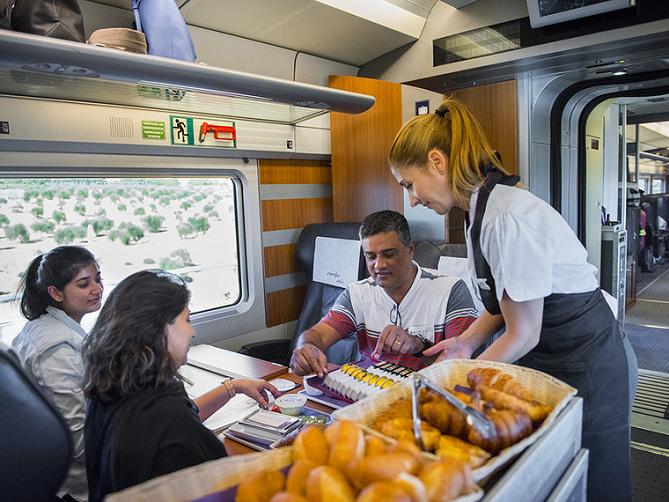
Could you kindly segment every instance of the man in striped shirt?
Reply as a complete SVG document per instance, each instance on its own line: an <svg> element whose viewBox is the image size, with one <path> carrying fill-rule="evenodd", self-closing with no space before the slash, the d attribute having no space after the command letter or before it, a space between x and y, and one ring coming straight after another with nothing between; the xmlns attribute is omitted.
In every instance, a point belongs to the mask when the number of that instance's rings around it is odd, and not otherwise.
<svg viewBox="0 0 669 502"><path fill-rule="evenodd" d="M298 376L313 373L323 376L327 371L326 349L340 339L349 336L357 336L361 353L364 357L397 363L415 369L420 369L435 360L422 355L423 351L442 340L459 335L475 320L477 313L468 289L463 281L426 271L413 261L414 244L411 238L407 221L399 212L386 210L370 214L364 221L360 229L360 238L370 277L351 284L343 291L327 314L317 325L303 333L291 359L291 367Z"/></svg>

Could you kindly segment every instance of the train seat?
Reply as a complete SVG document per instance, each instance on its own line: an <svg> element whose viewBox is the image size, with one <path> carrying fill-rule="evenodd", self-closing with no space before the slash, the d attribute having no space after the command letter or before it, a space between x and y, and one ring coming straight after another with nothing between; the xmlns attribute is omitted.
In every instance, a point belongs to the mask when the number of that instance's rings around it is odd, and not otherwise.
<svg viewBox="0 0 669 502"><path fill-rule="evenodd" d="M302 307L292 339L269 340L245 345L240 349L240 353L282 364L287 365L300 335L305 331L317 324L328 311L343 289L329 284L313 281L313 269L316 238L320 236L344 239L358 240L359 223L333 223L329 224L310 224L304 227L298 239L295 258L299 269L303 271L308 280L307 289ZM327 352L328 361L337 364L342 364L358 358L358 346L356 337L350 337L339 341L329 348ZM358 267L358 279L362 279L368 276L363 256L361 252Z"/></svg>
<svg viewBox="0 0 669 502"><path fill-rule="evenodd" d="M43 394L39 386L28 377L20 365L14 354L0 344L0 431L0 449L5 459L0 463L1 499L17 502L58 500L56 494L67 474L72 456L72 443L69 428L57 409Z"/></svg>

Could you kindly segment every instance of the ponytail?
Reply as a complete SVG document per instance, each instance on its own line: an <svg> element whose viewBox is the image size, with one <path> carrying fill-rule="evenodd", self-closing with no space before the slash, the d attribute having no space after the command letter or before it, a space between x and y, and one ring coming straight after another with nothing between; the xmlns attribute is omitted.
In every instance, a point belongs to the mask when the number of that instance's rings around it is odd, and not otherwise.
<svg viewBox="0 0 669 502"><path fill-rule="evenodd" d="M490 145L480 124L466 107L451 97L445 99L433 114L420 115L407 122L397 134L390 149L389 158L390 165L399 169L409 167L426 168L428 153L433 149L438 149L449 158L449 173L448 182L454 197L461 201L466 200L472 192L485 178L484 168L491 165L504 173L508 174Z"/></svg>
<svg viewBox="0 0 669 502"><path fill-rule="evenodd" d="M51 299L47 292L46 288L42 289L38 286L38 274L40 265L44 255L42 253L32 261L23 275L19 284L17 293L21 297L20 304L20 309L23 316L29 320L36 319L46 312L46 308L51 304Z"/></svg>
<svg viewBox="0 0 669 502"><path fill-rule="evenodd" d="M78 246L59 246L48 252L38 256L32 260L20 281L16 296L20 298L20 311L27 320L34 320L46 313L48 306L55 304L47 289L52 285L61 291L74 278L79 271L92 263L96 263L95 257L86 249Z"/></svg>

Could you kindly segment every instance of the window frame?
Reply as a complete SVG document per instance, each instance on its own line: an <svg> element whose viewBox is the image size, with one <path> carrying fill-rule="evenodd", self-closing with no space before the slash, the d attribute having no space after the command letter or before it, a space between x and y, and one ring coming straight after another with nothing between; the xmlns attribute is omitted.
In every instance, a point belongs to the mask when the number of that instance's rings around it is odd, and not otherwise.
<svg viewBox="0 0 669 502"><path fill-rule="evenodd" d="M4 152L0 161L0 178L57 178L136 177L147 178L190 177L194 178L229 177L233 182L237 238L238 271L240 282L240 295L236 304L216 307L193 314L192 321L197 333L194 344L213 343L265 328L264 281L263 277L259 187L257 161L246 159L199 157L63 153L29 152Z"/></svg>

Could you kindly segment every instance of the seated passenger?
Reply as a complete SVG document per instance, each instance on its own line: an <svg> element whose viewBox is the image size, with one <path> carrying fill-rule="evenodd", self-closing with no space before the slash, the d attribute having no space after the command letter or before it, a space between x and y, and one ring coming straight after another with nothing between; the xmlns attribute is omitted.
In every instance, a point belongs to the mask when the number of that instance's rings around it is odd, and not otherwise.
<svg viewBox="0 0 669 502"><path fill-rule="evenodd" d="M86 333L79 323L85 314L100 310L103 288L99 267L93 255L86 249L74 246L61 246L35 258L30 264L21 281L18 293L22 315L29 320L11 344L25 369L44 390L61 412L68 424L73 438L73 460L67 477L58 493L61 497L67 495L81 501L87 500L87 490L84 451L84 425L86 413L86 404L82 389L84 370L81 357L81 349Z"/></svg>
<svg viewBox="0 0 669 502"><path fill-rule="evenodd" d="M109 297L84 345L83 356L85 370L84 391L88 401L85 439L87 455L87 470L90 501L100 501L108 494L177 470L226 456L224 444L201 423L238 392L254 398L263 407L267 406L266 390L278 397L278 389L263 380L237 379L220 386L192 402L188 397L177 369L186 362L188 349L195 332L190 323L188 306L190 295L185 283L179 276L160 270L146 270L132 274L118 284Z"/></svg>
<svg viewBox="0 0 669 502"><path fill-rule="evenodd" d="M425 271L412 260L414 248L407 221L399 212L385 210L367 216L360 228L360 238L370 277L351 284L343 291L327 314L317 325L303 333L291 359L291 367L298 376L313 373L323 376L327 371L326 349L340 339L349 336L357 336L362 356L393 362L418 370L433 361L421 354L425 349L442 340L460 335L477 317L469 290L463 281Z"/></svg>

